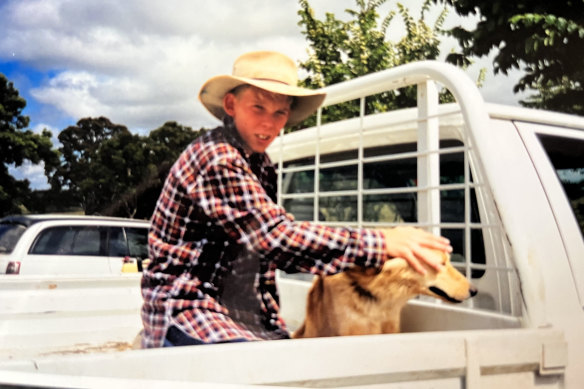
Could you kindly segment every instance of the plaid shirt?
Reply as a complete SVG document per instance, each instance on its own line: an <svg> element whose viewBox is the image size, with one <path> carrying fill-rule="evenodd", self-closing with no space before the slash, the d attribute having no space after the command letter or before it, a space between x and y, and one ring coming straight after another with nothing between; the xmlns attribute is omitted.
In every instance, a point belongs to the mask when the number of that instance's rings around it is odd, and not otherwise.
<svg viewBox="0 0 584 389"><path fill-rule="evenodd" d="M267 154L248 153L231 121L226 120L224 126L216 128L195 140L181 155L171 169L152 217L149 238L149 251L152 262L144 272L141 284L143 298L142 319L144 327L143 347L161 347L168 328L173 325L192 337L210 343L234 340L253 340L283 338L289 337L285 323L279 315L279 299L275 281L276 268L288 272L307 272L315 274L333 274L355 265L380 267L386 259L385 244L380 232L366 229L336 228L296 220L275 202L276 172ZM230 310L223 294L230 290L245 295L234 282L237 267L252 269L253 277L247 294L254 302L261 317L261 328L245 325ZM242 267L236 264L251 263Z"/></svg>

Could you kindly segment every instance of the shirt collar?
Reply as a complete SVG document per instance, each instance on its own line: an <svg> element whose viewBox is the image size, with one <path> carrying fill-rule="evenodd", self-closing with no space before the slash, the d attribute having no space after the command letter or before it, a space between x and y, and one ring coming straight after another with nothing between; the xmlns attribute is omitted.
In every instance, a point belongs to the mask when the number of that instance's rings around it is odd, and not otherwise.
<svg viewBox="0 0 584 389"><path fill-rule="evenodd" d="M227 141L233 146L238 149L245 159L249 161L252 153L245 145L245 143L241 137L235 126L233 118L226 114L223 120L224 125L223 128L223 132L225 136Z"/></svg>
<svg viewBox="0 0 584 389"><path fill-rule="evenodd" d="M223 128L223 132L228 142L237 149L248 162L253 161L256 163L260 163L261 165L270 163L268 158L265 153L256 153L250 150L246 147L244 142L236 128L232 117L226 114L223 120L224 125Z"/></svg>

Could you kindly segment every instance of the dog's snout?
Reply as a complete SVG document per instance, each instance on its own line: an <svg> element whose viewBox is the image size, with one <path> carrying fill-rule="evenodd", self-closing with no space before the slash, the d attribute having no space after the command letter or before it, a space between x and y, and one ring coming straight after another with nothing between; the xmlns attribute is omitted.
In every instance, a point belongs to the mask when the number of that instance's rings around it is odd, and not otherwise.
<svg viewBox="0 0 584 389"><path fill-rule="evenodd" d="M475 287L471 285L470 290L469 288L470 296L473 297L478 293L478 289Z"/></svg>

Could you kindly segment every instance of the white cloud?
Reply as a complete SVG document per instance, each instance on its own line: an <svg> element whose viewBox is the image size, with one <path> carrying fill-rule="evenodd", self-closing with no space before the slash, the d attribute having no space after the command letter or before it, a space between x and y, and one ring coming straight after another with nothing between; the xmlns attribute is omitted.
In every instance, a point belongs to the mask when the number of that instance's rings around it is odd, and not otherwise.
<svg viewBox="0 0 584 389"><path fill-rule="evenodd" d="M8 166L9 174L18 180L22 180L27 179L30 183L30 188L41 190L50 188L45 174L44 167L45 167L44 162L38 164L34 164L27 160L25 160L22 165L17 167L13 164ZM43 123L39 123L30 129L36 134L40 134L45 130L49 130L53 134L52 141L54 147L57 148L61 146L57 136L60 130L48 124Z"/></svg>
<svg viewBox="0 0 584 389"><path fill-rule="evenodd" d="M0 53L14 53L14 57L4 59L22 61L43 70L51 70L50 76L30 92L38 101L51 106L76 120L89 116L105 116L114 122L136 130L152 130L170 119L197 128L218 123L197 102L197 91L206 79L217 74L230 72L233 60L246 50L273 49L281 51L298 60L304 58L307 46L298 26L298 2L288 0L262 1L258 0L210 2L197 0L83 0L5 0L0 9ZM312 0L311 4L320 19L329 11L342 18L345 8L355 8L355 1ZM420 1L404 0L404 4L412 8L412 15L418 17ZM383 5L382 11L395 7L394 2ZM400 31L391 31L393 40Z"/></svg>
<svg viewBox="0 0 584 389"><path fill-rule="evenodd" d="M8 168L9 174L18 180L22 180L27 179L30 183L30 187L34 189L39 189L41 190L50 188L49 187L44 171L44 161L39 164L33 164L29 161L25 161L21 166L17 167L11 164Z"/></svg>
<svg viewBox="0 0 584 389"><path fill-rule="evenodd" d="M39 134L40 134L45 130L47 130L51 132L52 136L51 140L54 148L57 148L61 146L60 142L57 137L61 129L59 129L49 124L43 123L36 123L31 129L34 133Z"/></svg>
<svg viewBox="0 0 584 389"><path fill-rule="evenodd" d="M82 2L66 0L11 2L5 9L3 22L8 33L0 42L0 52L14 52L16 59L27 62L42 69L57 69L56 74L30 92L38 101L52 106L75 119L90 116L106 116L115 122L134 128L153 129L171 119L195 127L212 125L217 122L197 104L196 98L199 87L209 77L218 73L229 73L235 57L244 51L258 49L278 49L294 57L303 54L305 49L296 24L296 3L288 1L263 2L259 1L210 3L198 1L102 1L90 0Z"/></svg>
<svg viewBox="0 0 584 389"><path fill-rule="evenodd" d="M73 117L78 117L93 116L102 109L101 105L98 100L94 97L92 92L100 86L95 75L87 72L80 72L64 71L53 78L46 84L38 88L31 90L31 94L38 100L46 104L51 104Z"/></svg>

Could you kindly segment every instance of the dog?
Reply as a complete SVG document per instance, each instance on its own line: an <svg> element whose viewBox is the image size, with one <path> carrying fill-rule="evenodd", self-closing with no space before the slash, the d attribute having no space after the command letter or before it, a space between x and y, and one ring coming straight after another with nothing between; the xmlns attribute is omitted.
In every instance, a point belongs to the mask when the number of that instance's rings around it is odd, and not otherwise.
<svg viewBox="0 0 584 389"><path fill-rule="evenodd" d="M299 329L292 334L292 338L303 338L394 333L400 332L400 317L402 309L410 299L420 294L435 297L450 303L459 303L477 294L477 289L457 270L450 264L450 255L441 251L428 250L435 261L442 264L441 270L437 271L427 267L425 275L415 271L403 258L394 258L387 261L381 269L356 267L334 275L316 277L308 294L305 320Z"/></svg>

